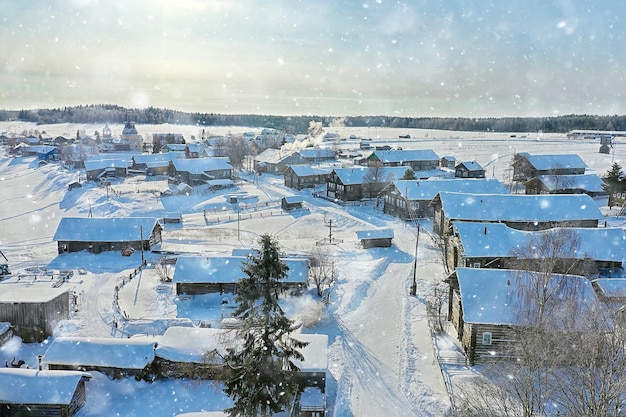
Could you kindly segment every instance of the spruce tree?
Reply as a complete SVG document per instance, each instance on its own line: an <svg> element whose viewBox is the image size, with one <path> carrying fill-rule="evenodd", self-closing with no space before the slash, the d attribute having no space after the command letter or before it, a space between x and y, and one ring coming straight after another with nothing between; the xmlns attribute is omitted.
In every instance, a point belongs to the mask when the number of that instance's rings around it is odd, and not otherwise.
<svg viewBox="0 0 626 417"><path fill-rule="evenodd" d="M288 267L280 258L280 252L278 242L268 234L263 234L259 240L260 247L241 268L247 277L241 279L235 300L238 306L232 315L240 321L237 331L236 346L229 349L225 357L224 391L234 402L233 406L225 411L231 416L249 417L268 416L282 411L291 405L298 389L295 373L297 369L290 359L304 360L299 350L307 344L289 337L297 328L293 321L288 318L279 304L279 298L281 290L281 280L287 276Z"/></svg>

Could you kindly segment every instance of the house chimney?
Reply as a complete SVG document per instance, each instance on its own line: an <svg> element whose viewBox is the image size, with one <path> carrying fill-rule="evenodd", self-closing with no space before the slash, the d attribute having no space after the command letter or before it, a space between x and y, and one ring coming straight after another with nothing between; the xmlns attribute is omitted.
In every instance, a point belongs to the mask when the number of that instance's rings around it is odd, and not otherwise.
<svg viewBox="0 0 626 417"><path fill-rule="evenodd" d="M487 232L487 228L485 225L484 229L484 233L486 236Z"/></svg>
<svg viewBox="0 0 626 417"><path fill-rule="evenodd" d="M39 355L37 356L38 362L38 369L39 371L43 370L43 366L42 361L43 355Z"/></svg>

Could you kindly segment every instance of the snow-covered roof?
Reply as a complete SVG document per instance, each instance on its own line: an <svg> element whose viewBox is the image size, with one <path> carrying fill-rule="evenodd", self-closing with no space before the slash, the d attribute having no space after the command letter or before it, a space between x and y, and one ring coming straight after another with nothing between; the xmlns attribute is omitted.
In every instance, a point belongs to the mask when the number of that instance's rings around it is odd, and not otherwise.
<svg viewBox="0 0 626 417"><path fill-rule="evenodd" d="M105 159L101 160L85 160L84 163L86 171L96 170L108 168L127 168L130 166L130 162L125 159Z"/></svg>
<svg viewBox="0 0 626 417"><path fill-rule="evenodd" d="M91 378L91 374L75 371L61 371L45 370L39 371L34 369L12 368L0 368L0 403L11 404L46 404L69 405L71 402L79 383L85 378Z"/></svg>
<svg viewBox="0 0 626 417"><path fill-rule="evenodd" d="M230 179L211 179L206 181L206 183L210 186L229 186L234 185L234 181Z"/></svg>
<svg viewBox="0 0 626 417"><path fill-rule="evenodd" d="M456 167L463 166L469 171L471 172L476 171L484 171L484 169L478 162L474 161L464 161L457 164Z"/></svg>
<svg viewBox="0 0 626 417"><path fill-rule="evenodd" d="M138 241L142 239L148 239L158 222L156 218L142 217L91 218L81 218L65 217L61 219L53 238L54 241L109 242L121 242Z"/></svg>
<svg viewBox="0 0 626 417"><path fill-rule="evenodd" d="M328 169L313 167L309 165L289 165L289 169L290 167L296 175L302 177L304 176L323 175L327 174L331 171Z"/></svg>
<svg viewBox="0 0 626 417"><path fill-rule="evenodd" d="M301 372L326 372L328 365L328 335L322 334L311 334L299 333L290 335L292 338L303 342L308 342L308 345L298 350L303 355L304 359L302 362L296 359L292 359L293 364L299 368Z"/></svg>
<svg viewBox="0 0 626 417"><path fill-rule="evenodd" d="M530 244L536 244L541 241L542 237L552 233L558 234L561 229L566 237L580 243L573 249L573 253L565 255L573 259L584 259L589 258L600 261L606 261L623 262L626 257L626 231L621 228L563 228L535 231L524 231L512 228L502 223L487 223L455 221L453 227L460 238L465 256L470 258L493 257L508 257L513 256L516 249L529 247ZM520 256L516 252L514 256Z"/></svg>
<svg viewBox="0 0 626 417"><path fill-rule="evenodd" d="M181 155L174 153L160 153L158 154L141 154L133 155L132 159L133 159L136 164L144 164L160 162L168 162L175 159L181 158Z"/></svg>
<svg viewBox="0 0 626 417"><path fill-rule="evenodd" d="M241 269L244 263L249 260L245 257L230 256L216 257L208 257L191 256L187 257L178 257L172 281L175 283L200 283L204 282L219 283L235 283L246 276ZM305 259L287 259L283 258L282 260L288 267L287 275L281 282L290 282L294 283L305 282L308 276L308 261Z"/></svg>
<svg viewBox="0 0 626 417"><path fill-rule="evenodd" d="M155 356L154 352L155 346L154 340L138 338L70 337L57 337L51 343L43 357L43 363L59 365L79 365L128 369L142 369L152 363Z"/></svg>
<svg viewBox="0 0 626 417"><path fill-rule="evenodd" d="M530 324L527 312L537 312L537 305L532 305L533 300L528 298L528 291L537 275L527 271L477 268L457 268L455 272L458 280L463 311L463 320L467 323L501 325L515 325ZM548 282L554 303L549 306L546 313L554 316L567 315L583 316L599 305L596 295L589 280L581 276L552 274ZM574 292L578 295L580 303L572 304L568 298ZM566 298L565 302L559 303L560 298Z"/></svg>
<svg viewBox="0 0 626 417"><path fill-rule="evenodd" d="M336 154L335 155L335 151L329 148L305 148L298 151L301 156L308 159L313 158L334 158Z"/></svg>
<svg viewBox="0 0 626 417"><path fill-rule="evenodd" d="M575 154L553 154L551 155L526 155L526 158L533 167L538 170L560 169L569 168L586 168L587 166L579 155Z"/></svg>
<svg viewBox="0 0 626 417"><path fill-rule="evenodd" d="M371 157L375 156L379 160L384 163L400 163L414 161L439 161L439 157L432 149L422 149L414 150L409 149L405 150L374 151L370 156Z"/></svg>
<svg viewBox="0 0 626 417"><path fill-rule="evenodd" d="M45 145L37 145L33 146L29 146L28 149L29 152L35 152L39 154L49 154L53 152L57 151L57 147L53 146Z"/></svg>
<svg viewBox="0 0 626 417"><path fill-rule="evenodd" d="M188 172L191 174L201 174L205 172L220 170L231 170L232 166L227 157L212 157L210 158L175 159L172 160L176 171L181 171Z"/></svg>
<svg viewBox="0 0 626 417"><path fill-rule="evenodd" d="M369 167L360 167L340 168L336 168L333 170L344 185L364 184L366 181L366 176L370 169ZM405 173L410 167L406 166L400 166L398 167L383 167L377 168L378 172L382 177L380 182L393 181L403 177Z"/></svg>
<svg viewBox="0 0 626 417"><path fill-rule="evenodd" d="M0 292L0 303L45 303L53 300L65 292L69 292L69 288L56 288L49 286L43 287L37 286L5 285Z"/></svg>
<svg viewBox="0 0 626 417"><path fill-rule="evenodd" d="M540 181L551 191L563 189L576 189L591 192L600 192L604 191L603 184L604 186L604 182L597 174L582 174L578 175L540 175L535 178Z"/></svg>
<svg viewBox="0 0 626 417"><path fill-rule="evenodd" d="M290 151L286 151L278 149L272 148L268 148L254 157L255 161L259 162L263 162L273 164L279 163L295 153L296 152Z"/></svg>
<svg viewBox="0 0 626 417"><path fill-rule="evenodd" d="M508 191L502 183L496 179L477 178L475 179L435 179L429 180L397 180L392 183L403 197L411 201L422 200L432 200L439 192L459 192L481 194L508 194Z"/></svg>
<svg viewBox="0 0 626 417"><path fill-rule="evenodd" d="M163 148L167 148L168 149L172 152L184 152L186 148L187 145L185 144L171 143L163 145Z"/></svg>
<svg viewBox="0 0 626 417"><path fill-rule="evenodd" d="M288 204L293 204L302 203L303 201L303 197L301 196L296 195L292 195L290 196L286 196L281 199L282 200L283 200Z"/></svg>
<svg viewBox="0 0 626 417"><path fill-rule="evenodd" d="M602 292L604 296L614 298L626 298L626 279L622 278L599 278L593 281Z"/></svg>
<svg viewBox="0 0 626 417"><path fill-rule="evenodd" d="M235 334L232 330L227 329L171 326L167 329L164 334L155 338L158 344L155 353L157 357L174 362L181 362L202 363L204 360L203 354L215 351L222 354L226 354L226 349L232 345L232 339Z"/></svg>
<svg viewBox="0 0 626 417"><path fill-rule="evenodd" d="M361 240L366 239L390 239L394 237L394 233L393 229L389 228L380 228L382 229L377 229L359 230L355 233L357 234L357 239Z"/></svg>
<svg viewBox="0 0 626 417"><path fill-rule="evenodd" d="M489 194L481 195L464 193L442 192L438 194L446 216L450 219L476 221L533 222L592 220L601 220L603 216L598 206L590 196L585 194L575 194L512 195L506 194L497 195Z"/></svg>

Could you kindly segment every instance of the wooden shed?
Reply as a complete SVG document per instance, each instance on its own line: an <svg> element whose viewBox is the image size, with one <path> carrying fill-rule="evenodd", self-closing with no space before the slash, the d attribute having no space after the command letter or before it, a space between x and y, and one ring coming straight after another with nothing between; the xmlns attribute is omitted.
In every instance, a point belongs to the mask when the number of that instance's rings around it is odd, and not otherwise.
<svg viewBox="0 0 626 417"><path fill-rule="evenodd" d="M393 229L389 228L382 229L375 229L361 230L357 231L357 238L362 248L383 247L390 247L392 244L392 240L394 236Z"/></svg>
<svg viewBox="0 0 626 417"><path fill-rule="evenodd" d="M287 211L304 208L303 207L303 198L300 196L288 196L281 198L281 208Z"/></svg>
<svg viewBox="0 0 626 417"><path fill-rule="evenodd" d="M92 377L88 373L72 371L59 371L13 368L0 368L0 416L5 417L48 417L52 416L65 417L72 417L86 402L86 390L85 383Z"/></svg>
<svg viewBox="0 0 626 417"><path fill-rule="evenodd" d="M0 293L0 322L11 322L13 334L21 337L26 343L40 342L52 335L55 328L60 321L69 319L69 293L67 289L49 287L27 287L18 285L5 286Z"/></svg>

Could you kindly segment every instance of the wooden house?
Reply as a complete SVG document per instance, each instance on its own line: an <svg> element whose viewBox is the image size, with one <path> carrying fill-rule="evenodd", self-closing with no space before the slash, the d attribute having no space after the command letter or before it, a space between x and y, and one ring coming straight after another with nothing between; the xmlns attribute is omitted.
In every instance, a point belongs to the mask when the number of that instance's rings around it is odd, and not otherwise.
<svg viewBox="0 0 626 417"><path fill-rule="evenodd" d="M301 209L303 208L303 204L304 200L301 196L297 196L293 195L295 196L286 196L282 198L281 199L281 208L286 211Z"/></svg>
<svg viewBox="0 0 626 417"><path fill-rule="evenodd" d="M142 379L150 379L153 372L152 366L154 361L156 344L153 339L145 338L61 337L56 337L43 355L42 362L50 370L98 371L112 378L117 379L130 376Z"/></svg>
<svg viewBox="0 0 626 417"><path fill-rule="evenodd" d="M527 181L540 175L577 175L584 174L587 166L584 162L578 155L574 154L531 155L528 153L516 153L513 157L513 179L516 181Z"/></svg>
<svg viewBox="0 0 626 417"><path fill-rule="evenodd" d="M591 197L585 194L573 195L568 194L530 195L503 195L488 194L482 195L463 193L441 192L431 201L434 209L433 231L444 237L452 233L452 221L497 222L502 222L513 228L521 230L541 230L559 226L566 227L597 227L600 220L604 218L598 206Z"/></svg>
<svg viewBox="0 0 626 417"><path fill-rule="evenodd" d="M368 166L375 165L390 167L396 167L400 166L409 167L414 171L424 171L435 170L439 167L440 159L438 155L433 150L427 149L421 149L417 150L376 150L369 155L366 159Z"/></svg>
<svg viewBox="0 0 626 417"><path fill-rule="evenodd" d="M506 187L496 179L429 179L425 180L395 180L380 192L383 199L383 212L394 216L406 221L418 218L434 216L434 208L430 202L442 191L455 192L461 192L481 194L508 194Z"/></svg>
<svg viewBox="0 0 626 417"><path fill-rule="evenodd" d="M332 161L336 159L336 154L334 150L330 148L305 148L298 151L301 156L309 161L309 163L320 163L325 162Z"/></svg>
<svg viewBox="0 0 626 417"><path fill-rule="evenodd" d="M326 169L313 167L309 165L289 165L285 170L283 174L284 176L284 185L291 188L299 190L307 188L313 188L326 183L326 178L330 170Z"/></svg>
<svg viewBox="0 0 626 417"><path fill-rule="evenodd" d="M255 169L256 172L263 172L275 174L283 174L289 165L306 165L310 164L309 160L303 157L298 152L284 151L279 149L269 148L254 157Z"/></svg>
<svg viewBox="0 0 626 417"><path fill-rule="evenodd" d="M154 153L160 153L163 147L168 144L185 144L184 136L180 133L152 133L152 147Z"/></svg>
<svg viewBox="0 0 626 417"><path fill-rule="evenodd" d="M297 395L295 408L298 417L320 417L325 415L326 407L326 375L328 368L328 336L323 334L311 334L300 333L290 335L295 339L309 344L299 350L305 359L301 360L293 359L291 364L297 369L296 374L296 378L301 388Z"/></svg>
<svg viewBox="0 0 626 417"><path fill-rule="evenodd" d="M15 368L0 368L0 417L19 417L23 416L36 417L48 417L52 416L71 417L86 403L86 382L91 379L91 375L83 372L42 370Z"/></svg>
<svg viewBox="0 0 626 417"><path fill-rule="evenodd" d="M174 159L183 156L171 153L167 153L163 154L137 154L132 156L132 164L128 171L132 171L144 173L149 176L158 175L166 175L168 171L169 162Z"/></svg>
<svg viewBox="0 0 626 417"><path fill-rule="evenodd" d="M446 155L441 158L440 163L440 167L443 168L454 168L456 164L456 159L455 157L450 155Z"/></svg>
<svg viewBox="0 0 626 417"><path fill-rule="evenodd" d="M87 180L96 181L104 177L110 177L123 178L127 176L130 163L124 159L107 159L105 160L85 160L84 165L86 172L86 176Z"/></svg>
<svg viewBox="0 0 626 417"><path fill-rule="evenodd" d="M525 194L586 194L597 200L599 199L606 200L600 205L607 205L608 197L608 193L604 188L604 182L597 174L581 174L577 175L540 175L529 180L525 184Z"/></svg>
<svg viewBox="0 0 626 417"><path fill-rule="evenodd" d="M60 222L53 238L58 243L58 253L75 252L85 250L94 253L106 251L122 250L131 247L136 250L150 250L162 240L161 235L162 227L156 218L137 217L97 218L81 218L63 217Z"/></svg>
<svg viewBox="0 0 626 417"><path fill-rule="evenodd" d="M460 178L485 178L485 170L478 162L474 161L467 161L458 163L455 167L455 177Z"/></svg>
<svg viewBox="0 0 626 417"><path fill-rule="evenodd" d="M160 148L160 153L168 153L185 155L187 147L187 145L185 144L166 144Z"/></svg>
<svg viewBox="0 0 626 417"><path fill-rule="evenodd" d="M0 294L0 322L7 322L11 323L13 333L28 343L35 342L40 342L53 335L54 330L60 321L69 319L70 298L67 288L55 288L47 285L43 287L26 287L19 285L4 286Z"/></svg>
<svg viewBox="0 0 626 417"><path fill-rule="evenodd" d="M590 277L624 276L623 263L626 256L626 232L621 228L558 228L536 231L524 231L512 228L503 223L491 223L460 221L454 221L453 232L443 243L446 264L450 270L460 267L538 270L543 255L530 250L534 247L543 247L553 241L559 242L560 252L554 252L560 258L554 262L554 273L570 273Z"/></svg>
<svg viewBox="0 0 626 417"><path fill-rule="evenodd" d="M210 257L190 256L188 257L178 257L172 281L175 285L177 295L184 294L190 295L216 293L235 293L240 279L246 278L240 267L248 260L243 256L230 256ZM281 282L282 290L298 293L306 288L308 277L309 265L307 259L284 258L283 260L289 269L287 276Z"/></svg>
<svg viewBox="0 0 626 417"><path fill-rule="evenodd" d="M211 180L225 180L232 181L232 166L227 157L214 157L210 158L184 159L178 158L171 160L168 170L168 174L171 180L176 183L184 182L190 185L208 184Z"/></svg>
<svg viewBox="0 0 626 417"><path fill-rule="evenodd" d="M536 322L536 312L539 308L528 294L536 276L526 271L476 268L458 268L448 277L449 295L448 319L452 322L470 365L479 364L505 359L515 359L514 349L518 335L515 329L532 327ZM569 298L565 301L560 297L552 297L544 307L547 315L573 318L572 323L578 317L582 318L599 305L590 281L581 276L552 274L547 282L551 292L567 293Z"/></svg>
<svg viewBox="0 0 626 417"><path fill-rule="evenodd" d="M184 150L186 157L191 159L200 158L205 158L210 156L209 154L207 145L200 143L187 143Z"/></svg>
<svg viewBox="0 0 626 417"><path fill-rule="evenodd" d="M391 247L394 235L394 231L390 228L385 228L381 229L377 229L359 230L356 232L359 243L361 247L366 249L374 247Z"/></svg>
<svg viewBox="0 0 626 417"><path fill-rule="evenodd" d="M333 169L328 175L326 181L326 196L329 198L346 202L378 197L379 192L391 182L403 177L406 171L406 167L388 167L371 169L366 167L338 168Z"/></svg>

